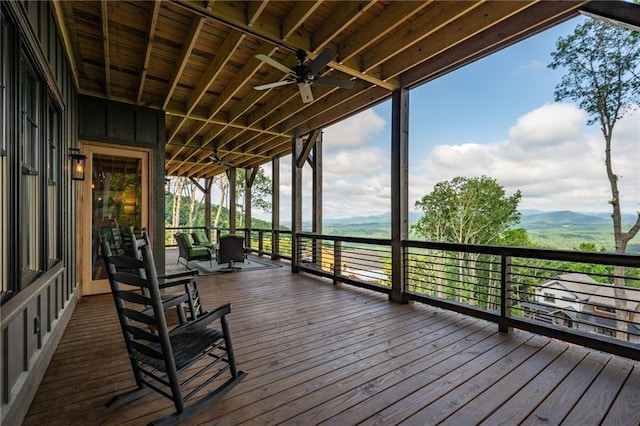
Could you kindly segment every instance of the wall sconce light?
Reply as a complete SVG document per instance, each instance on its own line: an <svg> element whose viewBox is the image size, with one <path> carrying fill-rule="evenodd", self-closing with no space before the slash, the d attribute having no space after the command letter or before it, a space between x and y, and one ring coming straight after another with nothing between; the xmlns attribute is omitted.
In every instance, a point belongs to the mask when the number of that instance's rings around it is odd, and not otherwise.
<svg viewBox="0 0 640 426"><path fill-rule="evenodd" d="M85 168L86 156L80 153L79 148L69 148L69 157L71 161L71 180L84 181L85 177Z"/></svg>

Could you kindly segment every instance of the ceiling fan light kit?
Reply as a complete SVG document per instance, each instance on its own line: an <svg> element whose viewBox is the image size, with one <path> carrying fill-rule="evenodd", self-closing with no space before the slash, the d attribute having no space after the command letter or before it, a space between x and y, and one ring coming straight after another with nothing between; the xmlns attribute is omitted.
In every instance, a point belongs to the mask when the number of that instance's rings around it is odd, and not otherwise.
<svg viewBox="0 0 640 426"><path fill-rule="evenodd" d="M328 48L323 50L319 56L309 64L305 65L308 59L307 53L303 50L298 50L296 54L299 64L291 68L263 54L255 55L258 59L288 74L287 79L280 81L265 84L253 87L257 90L264 90L295 83L298 85L299 90L303 103L309 103L314 100L311 88L312 84L350 89L354 86L354 82L350 80L346 80L324 77L318 77L316 74L330 62L336 58L337 54Z"/></svg>

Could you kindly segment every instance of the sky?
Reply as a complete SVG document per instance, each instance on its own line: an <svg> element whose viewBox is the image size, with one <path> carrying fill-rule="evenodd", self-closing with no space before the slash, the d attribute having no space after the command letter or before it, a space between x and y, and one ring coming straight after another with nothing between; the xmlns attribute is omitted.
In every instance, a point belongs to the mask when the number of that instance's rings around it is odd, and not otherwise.
<svg viewBox="0 0 640 426"><path fill-rule="evenodd" d="M578 23L587 18L578 17L410 91L409 144L409 210L413 210L416 201L431 192L435 183L459 176L474 177L485 175L496 179L509 196L519 189L523 194L519 210L610 212L610 189L604 163L604 140L598 125L586 126L587 115L571 102L554 103L554 89L564 72L547 68L558 37L570 34ZM375 215L390 211L390 160L391 102L388 101L325 129L323 135L323 217L328 218ZM614 130L613 153L614 171L618 174L622 211L628 213L640 212L640 112L634 112L618 122ZM286 223L291 217L291 156L281 159L281 220ZM311 218L311 171L306 165L303 171L303 221ZM271 215L255 211L255 216L269 219ZM265 165L265 174L271 175L270 165Z"/></svg>

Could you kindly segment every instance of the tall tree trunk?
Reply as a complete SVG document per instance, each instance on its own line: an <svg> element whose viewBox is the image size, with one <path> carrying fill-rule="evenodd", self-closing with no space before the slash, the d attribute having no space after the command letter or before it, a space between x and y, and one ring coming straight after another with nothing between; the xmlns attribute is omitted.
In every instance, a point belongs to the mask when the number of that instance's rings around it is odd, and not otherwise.
<svg viewBox="0 0 640 426"><path fill-rule="evenodd" d="M618 184L618 176L613 172L611 156L611 148L612 126L602 126L602 129L606 143L605 154L606 171L610 184L612 198L610 202L613 210L612 217L616 253L625 253L628 241L634 237L640 228L640 213L631 229L626 233L622 231L622 223ZM616 338L623 340L628 340L628 327L629 315L626 298L627 296L625 288L625 268L617 265L614 269L614 281L613 279L617 321L616 328Z"/></svg>
<svg viewBox="0 0 640 426"><path fill-rule="evenodd" d="M172 227L176 228L180 226L180 210L182 198L182 192L187 178L181 177L177 177L176 180L176 190L174 194L174 199L172 215Z"/></svg>
<svg viewBox="0 0 640 426"><path fill-rule="evenodd" d="M226 186L228 185L225 185L223 179L219 179L218 181L220 192L220 198L217 209L213 226L214 228L218 228L222 210L224 204L226 193Z"/></svg>

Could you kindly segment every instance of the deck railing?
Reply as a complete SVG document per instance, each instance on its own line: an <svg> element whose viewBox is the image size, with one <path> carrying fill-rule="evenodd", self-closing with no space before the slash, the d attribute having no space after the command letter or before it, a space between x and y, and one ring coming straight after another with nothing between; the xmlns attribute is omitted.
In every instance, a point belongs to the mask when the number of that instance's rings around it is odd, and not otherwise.
<svg viewBox="0 0 640 426"><path fill-rule="evenodd" d="M251 252L263 256L269 256L273 259L281 259L292 260L291 247L292 232L287 230L255 229L237 228L236 233L245 235L245 247L251 249ZM184 227L165 227L165 247L177 247L174 237L175 234L180 232L189 234L194 231L199 230L207 231L203 226ZM230 233L228 228L211 228L211 238L213 242L217 241L220 236Z"/></svg>
<svg viewBox="0 0 640 426"><path fill-rule="evenodd" d="M416 241L402 241L403 276L402 289L403 299L425 303L495 322L503 332L512 327L526 330L635 359L640 359L640 256L631 254L593 253ZM391 241L382 239L356 238L300 233L297 237L297 257L294 262L298 270L391 295Z"/></svg>

